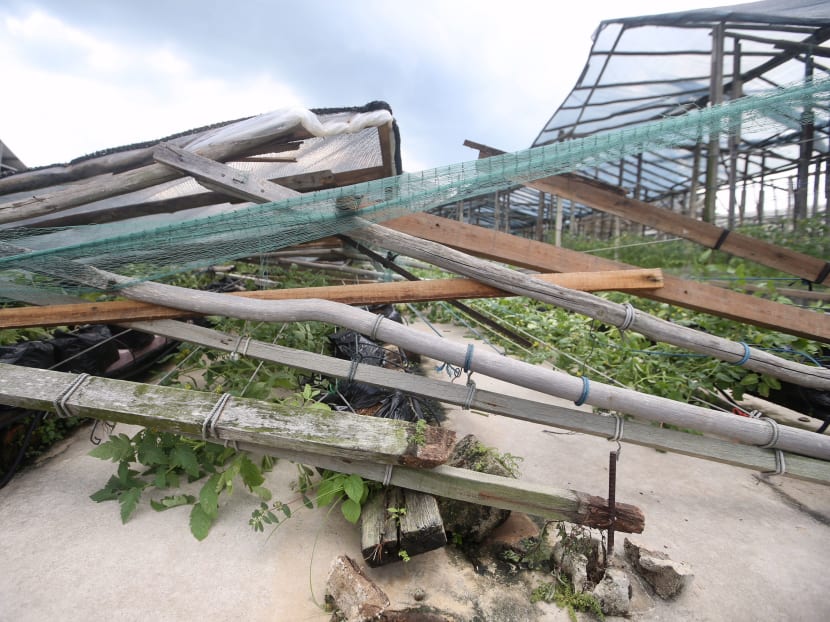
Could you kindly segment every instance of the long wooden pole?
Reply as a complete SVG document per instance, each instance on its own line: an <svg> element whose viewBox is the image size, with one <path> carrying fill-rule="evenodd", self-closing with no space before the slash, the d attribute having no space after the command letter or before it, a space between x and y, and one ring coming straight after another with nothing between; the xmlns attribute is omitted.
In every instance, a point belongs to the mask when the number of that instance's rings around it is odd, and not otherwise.
<svg viewBox="0 0 830 622"><path fill-rule="evenodd" d="M416 434L416 426L408 422L302 408L289 408L256 400L234 397L224 402L214 394L93 377L0 364L0 403L21 407L140 425L163 431L221 441L235 441L249 447L347 473L356 473L377 481L387 480L393 485L490 506L525 511L535 515L601 527L606 527L610 519L606 500L581 492L544 486L442 465L447 459L455 434L443 428L427 427L422 442ZM624 526L617 522L615 529L638 533L643 530L644 518L640 508L623 504ZM620 516L620 504L616 504L616 513Z"/></svg>
<svg viewBox="0 0 830 622"><path fill-rule="evenodd" d="M319 298L349 304L369 305L391 303L416 302L509 296L509 293L470 279L437 279L413 282L390 282L369 284L261 290L229 293L224 295L271 300ZM58 326L88 323L116 323L132 321L190 317L186 311L136 301L119 301L52 305L41 307L23 307L0 309L0 329L36 326ZM662 283L662 271L653 269L620 270L620 271L538 275L538 279L554 282L573 289L594 291L605 290L632 290L659 288Z"/></svg>
<svg viewBox="0 0 830 622"><path fill-rule="evenodd" d="M366 227L350 231L350 237L422 260L509 292L549 303L624 329L631 329L653 339L704 354L797 384L830 391L830 370L796 363L733 341L674 324L628 306L612 302L599 297L550 284L503 266L483 261L445 246L364 221ZM233 196L239 196L261 203L271 200L269 195L280 196L285 190L265 180L244 179L231 182L233 169L177 148L167 146L158 150L156 156L158 160L187 173L217 189L223 189Z"/></svg>

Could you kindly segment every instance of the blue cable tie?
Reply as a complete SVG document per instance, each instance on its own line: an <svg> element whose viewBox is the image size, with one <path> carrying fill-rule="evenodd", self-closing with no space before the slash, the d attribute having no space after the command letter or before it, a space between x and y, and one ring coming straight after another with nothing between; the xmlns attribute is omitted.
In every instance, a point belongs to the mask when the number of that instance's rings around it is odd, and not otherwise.
<svg viewBox="0 0 830 622"><path fill-rule="evenodd" d="M742 366L749 360L750 356L750 348L748 344L744 342L740 342L738 343L744 347L744 353L742 358L738 361L733 364L738 366Z"/></svg>
<svg viewBox="0 0 830 622"><path fill-rule="evenodd" d="M589 396L590 388L590 380L586 376L582 376L581 378L583 385L582 393L579 398L574 402L576 406L580 406L584 404Z"/></svg>
<svg viewBox="0 0 830 622"><path fill-rule="evenodd" d="M472 360L474 348L474 344L468 344L463 369L464 373L469 373Z"/></svg>

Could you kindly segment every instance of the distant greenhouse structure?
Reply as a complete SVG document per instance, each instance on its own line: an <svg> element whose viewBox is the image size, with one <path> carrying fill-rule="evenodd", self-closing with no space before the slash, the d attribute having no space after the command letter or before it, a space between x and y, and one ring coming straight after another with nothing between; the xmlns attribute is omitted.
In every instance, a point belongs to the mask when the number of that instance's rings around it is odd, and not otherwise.
<svg viewBox="0 0 830 622"><path fill-rule="evenodd" d="M605 20L599 24L588 60L576 85L532 142L534 147L621 130L659 119L670 118L749 95L766 93L805 80L821 80L829 74L830 3L807 0L767 0L746 4L655 15ZM581 177L604 185L610 192L731 229L739 224L780 219L798 220L822 211L827 203L830 156L828 149L828 117L826 108L815 105L769 119L769 131L743 136L740 129L710 141L689 142L669 149L647 149L639 154L625 156L615 163L578 171ZM600 203L518 187L514 191L483 197L454 208L459 219L538 239L560 230L606 238L627 230L642 228L604 210ZM454 206L443 206L439 213L449 217Z"/></svg>

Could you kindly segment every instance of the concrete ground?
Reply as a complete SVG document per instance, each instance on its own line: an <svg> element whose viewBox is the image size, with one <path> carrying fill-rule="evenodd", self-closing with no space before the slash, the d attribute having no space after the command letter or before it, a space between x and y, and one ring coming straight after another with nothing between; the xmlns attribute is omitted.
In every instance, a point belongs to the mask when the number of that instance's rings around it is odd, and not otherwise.
<svg viewBox="0 0 830 622"><path fill-rule="evenodd" d="M252 532L247 522L258 502L240 489L227 504L207 539L200 544L189 533L186 507L157 513L144 503L126 525L121 524L116 503L97 504L88 499L114 472L113 464L89 457L88 429L82 429L39 465L18 475L0 494L0 622L182 620L304 621L330 618L313 601L322 602L329 562L341 553L360 559L359 532L337 513L302 509L269 537ZM830 620L830 599L826 592L827 563L830 552L830 488L783 478L760 478L747 470L624 444L618 468L617 500L641 506L646 516L646 532L631 539L691 566L696 579L676 601L667 603L644 594L631 618L636 620L753 621L799 620L803 622ZM455 549L446 547L400 563L367 571L399 608L415 604L412 593L419 588L426 593L425 604L455 612L461 619L500 620L568 620L554 605L538 606L474 572ZM522 478L606 496L608 453L617 446L598 438L572 433L549 434L539 425L456 410L450 411L448 425L462 434L473 431L484 443L522 457ZM281 461L268 483L284 502L294 497L289 485L296 475L294 465ZM477 375L478 387L557 402L552 399ZM458 329L444 329L449 338L463 339ZM618 534L618 551L624 535Z"/></svg>

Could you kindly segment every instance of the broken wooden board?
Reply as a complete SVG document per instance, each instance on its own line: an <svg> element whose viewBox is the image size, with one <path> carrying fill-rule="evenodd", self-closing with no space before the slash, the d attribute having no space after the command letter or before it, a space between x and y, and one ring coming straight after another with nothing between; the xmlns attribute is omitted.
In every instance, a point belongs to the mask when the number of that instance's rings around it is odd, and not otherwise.
<svg viewBox="0 0 830 622"><path fill-rule="evenodd" d="M613 270L633 266L488 229L426 214L415 214L384 223L386 227L443 244L477 256L535 270L554 271ZM644 290L632 293L639 296L814 340L830 343L830 316L783 304L664 274L664 286L657 290Z"/></svg>
<svg viewBox="0 0 830 622"><path fill-rule="evenodd" d="M397 561L443 547L448 542L435 496L396 487L387 487L374 494L364 506L361 515L361 548L364 559L369 566L376 567Z"/></svg>
<svg viewBox="0 0 830 622"><path fill-rule="evenodd" d="M506 296L513 295L470 279L439 279L413 282L396 282L304 288L276 289L230 293L226 295L265 300L322 299L350 304L369 305L389 303L420 302ZM91 323L110 323L192 317L196 314L148 303L133 301L100 302L0 309L0 328L16 328L38 326L61 326ZM605 272L588 272L564 274L542 274L533 276L542 280L582 291L631 290L655 289L662 286L662 272L658 269L634 269Z"/></svg>
<svg viewBox="0 0 830 622"><path fill-rule="evenodd" d="M527 183L528 186L581 204L608 213L696 242L704 246L732 254L816 283L830 283L830 262L763 241L635 199L627 197L617 189L577 175L558 175ZM488 157L506 153L498 149L466 140L464 145L479 150L480 157Z"/></svg>

